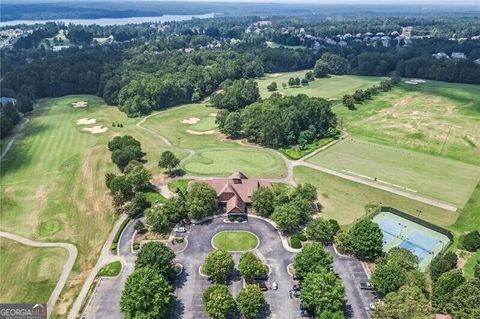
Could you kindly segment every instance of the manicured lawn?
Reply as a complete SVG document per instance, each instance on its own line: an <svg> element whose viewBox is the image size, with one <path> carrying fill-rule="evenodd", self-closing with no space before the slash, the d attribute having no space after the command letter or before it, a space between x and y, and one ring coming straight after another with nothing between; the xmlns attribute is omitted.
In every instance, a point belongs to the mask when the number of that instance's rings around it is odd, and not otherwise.
<svg viewBox="0 0 480 319"><path fill-rule="evenodd" d="M209 114L209 116L207 117L202 118L199 122L190 126L190 129L194 131L200 131L200 132L212 130L217 128L218 125L215 122L216 117Z"/></svg>
<svg viewBox="0 0 480 319"><path fill-rule="evenodd" d="M302 166L298 166L294 168L294 176L297 183L311 183L317 188L319 201L322 206L320 216L326 218L331 218L335 219L343 226L349 225L359 218L366 215L366 205L376 205L391 206L437 225L444 227L451 225L454 223L459 214L444 210L380 190L317 171L313 169Z"/></svg>
<svg viewBox="0 0 480 319"><path fill-rule="evenodd" d="M333 138L325 138L315 142L317 143L310 144L303 148L296 147L284 148L280 148L279 151L281 152L289 158L295 160L299 159L311 153L317 149L333 141Z"/></svg>
<svg viewBox="0 0 480 319"><path fill-rule="evenodd" d="M267 91L267 86L272 82L277 82L278 92L287 95L291 95L306 94L313 97L319 97L332 100L335 103L339 103L344 94L352 94L358 89L365 89L374 85L378 85L384 78L378 77L354 76L350 75L332 76L328 78L316 79L307 86L302 86L283 89L282 82L287 84L290 77L303 79L305 75L309 70L303 70L305 71L289 72L274 75L276 76L268 75L262 79L258 80L259 87L261 96L264 98L269 97L273 92Z"/></svg>
<svg viewBox="0 0 480 319"><path fill-rule="evenodd" d="M474 268L477 263L480 263L480 252L477 252L468 259L464 266L463 270L465 277L469 278L473 278L474 276Z"/></svg>
<svg viewBox="0 0 480 319"><path fill-rule="evenodd" d="M94 96L82 95L43 100L36 110L22 137L18 139L2 163L0 195L2 199L0 213L2 229L36 240L69 242L75 244L80 251L71 278L63 292L53 314L63 315L67 308L71 304L88 273L95 263L102 246L117 216L111 208L111 198L105 184L104 177L106 172L118 172L111 160L106 144L114 135L129 134L140 140L144 149L147 153L147 167L155 172L160 171L156 165L161 152L168 148L160 140L147 131L139 130L135 125L140 119L129 119L115 107L105 106L102 100ZM95 135L82 131L82 128L100 125L109 129L104 133ZM90 125L77 125L76 121L83 118L95 118L97 123ZM72 108L72 102L87 101L87 108ZM13 272L11 280L21 280L22 272ZM42 291L33 286L30 294L43 295ZM123 128L112 127L112 122L123 123ZM16 269L15 265L5 269ZM63 313L57 313L60 308Z"/></svg>
<svg viewBox="0 0 480 319"><path fill-rule="evenodd" d="M0 244L0 303L46 303L50 296L60 276L63 266L67 259L68 252L62 248L38 248L26 246L1 237Z"/></svg>
<svg viewBox="0 0 480 319"><path fill-rule="evenodd" d="M462 233L480 229L480 182L474 190L470 198L465 206L460 211L460 215L455 224L450 227L450 229L458 234L462 234Z"/></svg>
<svg viewBox="0 0 480 319"><path fill-rule="evenodd" d="M224 138L218 134L211 134L197 135L186 132L196 125L200 125L204 121L211 121L215 118L210 114L216 113L217 109L201 104L189 104L160 112L146 120L143 126L149 129L153 130L166 137L180 153L185 148L195 149L196 153L193 157L184 163L183 167L189 174L198 175L227 176L236 171L243 171L247 176L268 177L281 177L287 172L283 160L272 150L244 146ZM193 125L180 122L191 118L197 118L201 121Z"/></svg>
<svg viewBox="0 0 480 319"><path fill-rule="evenodd" d="M168 183L168 187L170 191L175 192L178 190L185 194L187 191L188 183L191 181L188 179L177 179L173 180Z"/></svg>
<svg viewBox="0 0 480 319"><path fill-rule="evenodd" d="M240 171L250 177L282 177L285 173L285 166L283 161L277 155L270 151L244 147L243 149L218 149L197 151L194 157L193 157L184 164L184 169L189 173L195 175L229 176L236 171Z"/></svg>
<svg viewBox="0 0 480 319"><path fill-rule="evenodd" d="M396 148L355 139L348 138L320 152L307 161L336 170L354 175L362 175L412 190L424 195L454 204L459 207L463 207L468 200L474 188L480 180L480 167L441 157L413 151Z"/></svg>
<svg viewBox="0 0 480 319"><path fill-rule="evenodd" d="M357 106L357 110L351 111L340 105L334 107L334 111L340 116L342 124L352 136L383 144L410 149L447 157L480 166L480 85L459 84L433 81L429 81L416 85L402 83L389 92L381 93L368 102Z"/></svg>
<svg viewBox="0 0 480 319"><path fill-rule="evenodd" d="M256 236L249 232L241 231L224 231L219 233L218 233L213 237L212 242L214 248L229 251L248 251L254 249L258 244L258 240Z"/></svg>
<svg viewBox="0 0 480 319"><path fill-rule="evenodd" d="M105 266L98 272L98 276L107 277L113 277L117 276L120 272L122 268L121 262L119 261L115 261Z"/></svg>

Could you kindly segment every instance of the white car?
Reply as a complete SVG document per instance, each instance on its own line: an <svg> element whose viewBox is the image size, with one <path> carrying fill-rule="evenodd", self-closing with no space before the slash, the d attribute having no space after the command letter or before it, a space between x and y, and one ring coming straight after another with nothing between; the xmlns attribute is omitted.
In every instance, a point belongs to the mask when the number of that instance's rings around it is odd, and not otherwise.
<svg viewBox="0 0 480 319"><path fill-rule="evenodd" d="M177 227L173 230L177 233L186 233L186 231L185 227Z"/></svg>
<svg viewBox="0 0 480 319"><path fill-rule="evenodd" d="M277 282L273 281L272 286L271 290L272 289L273 290L277 290L278 289L278 285Z"/></svg>

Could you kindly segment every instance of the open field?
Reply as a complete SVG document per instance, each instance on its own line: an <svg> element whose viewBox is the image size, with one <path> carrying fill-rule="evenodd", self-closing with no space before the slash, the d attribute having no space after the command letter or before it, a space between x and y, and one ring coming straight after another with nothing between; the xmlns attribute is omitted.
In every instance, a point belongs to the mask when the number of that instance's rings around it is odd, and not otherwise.
<svg viewBox="0 0 480 319"><path fill-rule="evenodd" d="M122 265L120 261L114 261L105 266L99 271L98 276L109 277L113 277L117 276L120 272L122 268Z"/></svg>
<svg viewBox="0 0 480 319"><path fill-rule="evenodd" d="M67 251L62 248L36 248L23 245L5 238L0 238L0 303L46 303L50 296L60 276L63 266L67 259Z"/></svg>
<svg viewBox="0 0 480 319"><path fill-rule="evenodd" d="M383 144L411 149L455 159L480 166L480 85L475 85L448 83L429 80L425 83L413 85L402 82L391 91L377 95L372 100L357 106L357 110L351 111L340 105L336 106L334 110L340 117L344 127L352 136Z"/></svg>
<svg viewBox="0 0 480 319"><path fill-rule="evenodd" d="M162 111L150 117L143 123L143 127L153 130L164 136L176 147L182 149L192 149L197 151L195 155L182 165L188 174L199 175L227 176L236 171L243 171L247 176L272 177L281 177L285 175L286 171L285 165L281 157L271 150L244 146L225 138L218 134L196 135L186 131L200 125L196 130L211 129L214 125L214 118L211 114L215 109L202 104L190 104Z"/></svg>
<svg viewBox="0 0 480 319"><path fill-rule="evenodd" d="M140 140L144 149L147 150L148 167L160 171L156 164L161 153L166 147L161 140L134 126L139 119L129 119L116 108L105 106L101 99L91 96L69 96L60 98L42 100L40 107L36 109L22 137L18 139L2 163L1 182L1 229L40 241L70 242L78 247L79 254L72 273L53 314L62 314L66 313L83 281L95 263L101 248L116 218L110 206L111 200L104 182L104 176L107 171L116 172L116 168L112 162L106 144L114 135L131 134ZM87 125L77 125L77 119L94 118L97 124L109 128L107 132L99 134L91 134L81 130ZM72 107L72 102L87 101L87 107L77 108ZM123 123L124 127L120 128L111 126L112 121ZM20 280L22 273L16 272L11 280ZM17 269L15 264L3 265L8 269ZM44 293L32 288L32 295Z"/></svg>
<svg viewBox="0 0 480 319"><path fill-rule="evenodd" d="M474 276L474 268L477 263L480 263L480 252L477 252L470 257L464 266L463 270L465 277L469 278L473 278Z"/></svg>
<svg viewBox="0 0 480 319"><path fill-rule="evenodd" d="M322 206L320 216L327 218L332 218L337 220L341 225L346 226L358 219L366 215L368 205L378 205L391 206L437 225L445 227L453 224L457 218L458 214L428 205L400 196L381 190L353 182L327 174L302 166L298 166L294 168L294 176L297 183L310 183L317 188L319 201Z"/></svg>
<svg viewBox="0 0 480 319"><path fill-rule="evenodd" d="M463 207L468 200L474 188L480 180L480 167L441 157L408 150L400 149L359 140L348 138L320 152L307 161L339 171L354 175L366 176L372 179L377 178L379 182L384 182L412 190L424 195L454 204L459 207Z"/></svg>
<svg viewBox="0 0 480 319"><path fill-rule="evenodd" d="M256 236L249 232L243 231L223 231L218 233L214 236L212 240L212 244L215 249L219 249L229 251L248 251L254 249L258 244L258 240Z"/></svg>
<svg viewBox="0 0 480 319"><path fill-rule="evenodd" d="M303 70L305 71L289 72L272 75L268 75L264 78L257 81L262 98L269 97L273 92L267 91L267 86L272 82L276 82L278 89L277 91L285 95L291 95L306 94L313 97L319 97L327 99L331 99L341 101L342 96L345 94L352 94L358 89L365 89L374 85L378 85L384 78L378 77L356 76L348 75L336 76L334 75L327 78L316 79L307 86L301 86L292 88L288 87L283 90L282 83L288 83L289 78L293 77L294 78L299 77L301 80L309 70Z"/></svg>

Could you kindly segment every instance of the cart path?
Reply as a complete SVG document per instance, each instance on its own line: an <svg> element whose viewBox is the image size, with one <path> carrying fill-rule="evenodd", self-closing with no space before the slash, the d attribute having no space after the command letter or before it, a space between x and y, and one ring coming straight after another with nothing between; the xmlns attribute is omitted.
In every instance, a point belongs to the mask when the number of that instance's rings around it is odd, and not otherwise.
<svg viewBox="0 0 480 319"><path fill-rule="evenodd" d="M445 202L424 196L390 185L377 181L371 180L354 175L348 174L338 171L313 163L307 162L307 160L327 148L348 137L348 133L344 133L340 138L320 148L298 160L291 160L279 151L272 149L267 149L257 145L254 145L240 141L235 141L239 144L246 147L256 148L270 151L281 157L285 164L287 172L286 177L274 179L263 178L266 180L277 183L284 183L296 186L297 184L294 178L293 171L296 166L305 166L319 171L325 173L354 182L392 193L404 197L436 207L453 212L457 212L457 207ZM141 126L148 118L159 114L161 111L147 116L137 123L137 127L141 128L162 139L167 145L178 148L171 143L168 139L157 132L157 131ZM186 175L183 177L204 180L214 178L225 178L225 176L202 176ZM189 155L181 160L180 164L182 164L191 158L196 152L191 149L181 149L188 151Z"/></svg>
<svg viewBox="0 0 480 319"><path fill-rule="evenodd" d="M67 281L72 269L78 254L78 251L75 245L69 243L55 242L40 242L34 241L24 237L14 234L8 232L0 231L0 236L20 243L28 246L35 247L43 248L50 247L57 247L63 248L67 250L69 255L66 262L63 267L61 275L57 283L48 300L47 305L47 317L49 317L59 297L59 296Z"/></svg>
<svg viewBox="0 0 480 319"><path fill-rule="evenodd" d="M103 246L99 257L96 264L83 284L80 292L76 298L69 313L67 318L77 318L84 303L84 301L88 294L90 288L93 283L96 276L99 270L106 265L112 262L120 259L118 254L113 254L110 250L114 238L116 234L123 222L128 217L126 214L122 214L120 218L116 222Z"/></svg>

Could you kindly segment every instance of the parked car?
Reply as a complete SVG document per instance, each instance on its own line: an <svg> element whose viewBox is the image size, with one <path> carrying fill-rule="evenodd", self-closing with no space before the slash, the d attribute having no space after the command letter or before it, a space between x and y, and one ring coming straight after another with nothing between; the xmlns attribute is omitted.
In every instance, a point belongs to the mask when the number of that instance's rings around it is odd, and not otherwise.
<svg viewBox="0 0 480 319"><path fill-rule="evenodd" d="M370 310L372 310L372 311L376 309L375 303L370 303L369 306Z"/></svg>
<svg viewBox="0 0 480 319"><path fill-rule="evenodd" d="M301 297L300 296L300 292L298 289L297 291L293 291L293 296L297 298Z"/></svg>
<svg viewBox="0 0 480 319"><path fill-rule="evenodd" d="M186 233L186 228L184 227L178 226L180 227L177 227L173 230L177 233Z"/></svg>
<svg viewBox="0 0 480 319"><path fill-rule="evenodd" d="M313 318L313 314L307 309L302 305L300 305L300 313L301 317L308 318Z"/></svg>
<svg viewBox="0 0 480 319"><path fill-rule="evenodd" d="M373 290L373 287L370 282L362 282L358 285L360 285L360 289L367 290Z"/></svg>
<svg viewBox="0 0 480 319"><path fill-rule="evenodd" d="M260 280L258 281L256 281L253 283L259 287L261 291L268 291L268 288L265 282L266 281Z"/></svg>
<svg viewBox="0 0 480 319"><path fill-rule="evenodd" d="M278 285L276 281L273 281L272 284L272 290L277 290L278 289Z"/></svg>
<svg viewBox="0 0 480 319"><path fill-rule="evenodd" d="M295 285L292 286L292 290L295 291L300 291L300 285L295 284Z"/></svg>

